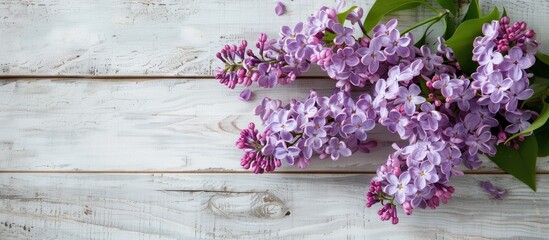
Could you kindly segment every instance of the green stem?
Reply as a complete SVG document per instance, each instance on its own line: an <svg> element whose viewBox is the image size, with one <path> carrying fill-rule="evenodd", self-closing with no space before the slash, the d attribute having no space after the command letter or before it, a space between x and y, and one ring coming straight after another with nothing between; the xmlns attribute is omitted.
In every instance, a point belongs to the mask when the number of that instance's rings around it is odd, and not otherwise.
<svg viewBox="0 0 549 240"><path fill-rule="evenodd" d="M440 14L436 16L434 16L423 21L415 24L402 32L401 35L403 35L408 32L409 32L414 29L421 26L434 21L434 22L438 22L441 19L448 14L448 11L445 12Z"/></svg>

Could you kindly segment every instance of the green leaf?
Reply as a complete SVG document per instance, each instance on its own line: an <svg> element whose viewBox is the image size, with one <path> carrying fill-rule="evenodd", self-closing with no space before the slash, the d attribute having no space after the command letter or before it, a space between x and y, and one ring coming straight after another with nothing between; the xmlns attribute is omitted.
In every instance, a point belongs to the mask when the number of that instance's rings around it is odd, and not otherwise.
<svg viewBox="0 0 549 240"><path fill-rule="evenodd" d="M497 154L493 157L488 157L505 172L509 173L527 185L533 190L536 191L536 163L538 148L537 138L533 135L532 135L525 138L525 140L519 143L519 149L515 150L512 146L507 148L504 144L499 144L497 147Z"/></svg>
<svg viewBox="0 0 549 240"><path fill-rule="evenodd" d="M481 11L481 9L478 0L472 0L465 15L464 14L463 22L468 21L466 20L476 19L480 18L482 16Z"/></svg>
<svg viewBox="0 0 549 240"><path fill-rule="evenodd" d="M457 26L455 21L454 18L453 18L449 16L445 16L444 21L445 30L444 33L443 37L444 39L448 39L451 38L456 30L456 28Z"/></svg>
<svg viewBox="0 0 549 240"><path fill-rule="evenodd" d="M540 76L545 78L549 78L549 56L544 54L540 52L537 52L535 56L536 60L533 66L528 69L532 73L537 76Z"/></svg>
<svg viewBox="0 0 549 240"><path fill-rule="evenodd" d="M534 94L528 99L535 99L541 97L545 92L546 94L548 87L549 89L549 79L537 76L535 76L529 80L531 80L530 88L534 91Z"/></svg>
<svg viewBox="0 0 549 240"><path fill-rule="evenodd" d="M515 134L506 140L506 143L515 138L522 135L530 133L539 128L545 125L545 124L549 118L549 104L548 104L544 102L543 104L543 108L538 118L526 129L520 132Z"/></svg>
<svg viewBox="0 0 549 240"><path fill-rule="evenodd" d="M506 8L504 7L503 6L503 10L502 17L503 17L507 16Z"/></svg>
<svg viewBox="0 0 549 240"><path fill-rule="evenodd" d="M427 31L425 31L421 38L413 45L416 46L414 47L421 48L421 46L425 45L427 36L428 35Z"/></svg>
<svg viewBox="0 0 549 240"><path fill-rule="evenodd" d="M456 4L454 0L436 0L437 3L442 7L448 10L455 16L457 12L457 8Z"/></svg>
<svg viewBox="0 0 549 240"><path fill-rule="evenodd" d="M425 95L427 95L431 92L427 86L426 82L427 80L427 78L426 80L422 74L420 78L419 77L420 88Z"/></svg>
<svg viewBox="0 0 549 240"><path fill-rule="evenodd" d="M537 155L538 157L542 157L549 156L549 138L546 136L549 136L549 125L544 125L544 126L534 131L534 134L538 143L538 150Z"/></svg>
<svg viewBox="0 0 549 240"><path fill-rule="evenodd" d="M349 14L350 13L355 9L357 8L357 6L354 6L350 7L347 11L340 13L337 15L338 21L339 23L343 25L343 24L346 19L346 18Z"/></svg>
<svg viewBox="0 0 549 240"><path fill-rule="evenodd" d="M484 23L488 23L499 18L499 13L497 8L493 8L495 9L488 15L484 17L476 19L469 20L464 22L460 24L451 38L446 41L446 44L453 49L455 55L462 69L466 73L471 73L475 71L478 65L477 63L472 61L473 40L478 36L482 35L482 27Z"/></svg>
<svg viewBox="0 0 549 240"><path fill-rule="evenodd" d="M363 24L366 32L370 32L379 22L385 15L401 10L414 8L422 4L428 4L423 0L377 0L373 5L368 14Z"/></svg>

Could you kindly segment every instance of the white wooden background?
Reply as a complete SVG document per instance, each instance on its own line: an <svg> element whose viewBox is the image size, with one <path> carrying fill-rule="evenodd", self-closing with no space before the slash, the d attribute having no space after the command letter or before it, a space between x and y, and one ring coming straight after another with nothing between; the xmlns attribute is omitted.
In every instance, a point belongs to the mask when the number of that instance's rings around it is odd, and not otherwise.
<svg viewBox="0 0 549 240"><path fill-rule="evenodd" d="M253 42L260 31L275 37L280 26L301 21L322 5L335 5L335 0L304 0L284 1L289 12L281 17L274 15L274 0L219 1L140 0L1 0L0 8L0 239L494 239L549 239L549 158L538 159L538 192L534 192L488 162L479 171L471 171L454 181L457 190L451 202L437 210L418 210L411 216L401 215L401 222L396 226L378 220L377 210L364 208L364 193L376 168L391 151L390 144L396 138L387 136L382 130L370 135L380 141L380 147L368 155L360 154L338 161L316 161L306 170L285 167L275 174L254 175L239 167L240 152L232 146L241 128L251 120L258 120L251 111L263 96L285 99L304 96L313 87L324 93L330 92L333 82L314 73L288 87L255 91L256 96L250 103L236 100L240 89L230 91L212 79L213 70L218 63L213 55L222 45L245 39ZM536 31L545 51L549 50L549 26L546 17L549 13L549 2L545 0L483 0L482 5L485 12L493 6L505 6L511 18L526 20ZM493 201L479 186L480 180L489 180L510 191L504 201ZM398 13L403 27L429 16L426 11ZM347 4L371 7L373 0L352 0Z"/></svg>

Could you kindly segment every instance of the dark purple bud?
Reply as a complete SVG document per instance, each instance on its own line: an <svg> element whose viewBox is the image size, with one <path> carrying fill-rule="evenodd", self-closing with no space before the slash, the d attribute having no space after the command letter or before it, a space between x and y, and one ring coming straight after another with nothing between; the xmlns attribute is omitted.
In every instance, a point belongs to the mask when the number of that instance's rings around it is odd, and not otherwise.
<svg viewBox="0 0 549 240"><path fill-rule="evenodd" d="M528 29L527 31L526 29L525 36L528 38L533 38L535 35L535 31L532 29Z"/></svg>
<svg viewBox="0 0 549 240"><path fill-rule="evenodd" d="M267 41L267 35L265 33L261 33L258 38L259 42L262 42L263 43Z"/></svg>
<svg viewBox="0 0 549 240"><path fill-rule="evenodd" d="M500 23L503 25L505 24L509 24L510 20L511 19L507 16L505 16L500 19Z"/></svg>
<svg viewBox="0 0 549 240"><path fill-rule="evenodd" d="M522 31L526 30L527 24L524 22L520 22L520 30Z"/></svg>

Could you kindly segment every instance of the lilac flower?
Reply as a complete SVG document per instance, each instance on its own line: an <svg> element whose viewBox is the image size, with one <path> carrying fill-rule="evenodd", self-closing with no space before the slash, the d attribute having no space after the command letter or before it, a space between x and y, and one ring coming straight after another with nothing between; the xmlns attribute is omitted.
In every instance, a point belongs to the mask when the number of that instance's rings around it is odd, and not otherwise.
<svg viewBox="0 0 549 240"><path fill-rule="evenodd" d="M487 181L481 181L480 184L483 189L490 194L493 199L498 200L502 200L505 195L507 194L507 190L503 189L496 188L491 182Z"/></svg>
<svg viewBox="0 0 549 240"><path fill-rule="evenodd" d="M460 144L464 142L465 140L465 136L466 130L463 124L464 123L458 122L460 123L456 123L453 127L449 127L444 130L443 134L448 137L450 142L456 144ZM479 123L480 125L480 121L479 119Z"/></svg>
<svg viewBox="0 0 549 240"><path fill-rule="evenodd" d="M452 97L453 95L454 88L460 87L459 86L459 82L455 79L450 79L449 75L444 73L440 75L440 80L435 82L434 82L432 86L437 89L440 89L443 96L446 97Z"/></svg>
<svg viewBox="0 0 549 240"><path fill-rule="evenodd" d="M339 134L341 136L346 136L346 132L345 134L342 130L342 124L345 120L347 118L347 114L345 113L340 113L336 115L335 114L334 121L331 125L330 124L329 135L335 136Z"/></svg>
<svg viewBox="0 0 549 240"><path fill-rule="evenodd" d="M346 47L338 50L336 54L332 56L333 67L339 72L343 71L343 69L347 66L355 66L359 64L360 63L359 59L355 53L355 51L350 47Z"/></svg>
<svg viewBox="0 0 549 240"><path fill-rule="evenodd" d="M411 84L407 90L405 87L400 87L399 90L399 96L395 101L396 104L400 103L404 103L404 106L405 112L408 116L412 116L415 113L416 109L416 105L420 104L424 102L425 102L425 98L420 96L418 96L421 92L420 87L415 84Z"/></svg>
<svg viewBox="0 0 549 240"><path fill-rule="evenodd" d="M295 40L297 36L298 35L302 33L304 28L304 24L301 22L300 22L296 24L296 26L292 29L287 26L282 26L279 35L280 33L280 37L279 42L282 43L288 44Z"/></svg>
<svg viewBox="0 0 549 240"><path fill-rule="evenodd" d="M361 7L357 7L357 8L349 13L346 18L347 20L351 21L351 24L355 25L353 24L360 22L363 15L363 9Z"/></svg>
<svg viewBox="0 0 549 240"><path fill-rule="evenodd" d="M390 195L394 195L397 203L402 204L406 201L406 196L414 194L416 190L414 186L410 184L411 177L408 172L404 172L398 177L392 173L388 173L387 176L388 185L384 187L384 192Z"/></svg>
<svg viewBox="0 0 549 240"><path fill-rule="evenodd" d="M415 208L426 208L426 199L431 199L433 196L435 192L434 188L426 187L425 189L419 190L414 194L412 199L410 202L412 207Z"/></svg>
<svg viewBox="0 0 549 240"><path fill-rule="evenodd" d="M499 34L499 22L494 20L494 21L491 22L491 24L484 24L482 28L482 31L485 36L483 37L481 42L484 43L486 43L495 39Z"/></svg>
<svg viewBox="0 0 549 240"><path fill-rule="evenodd" d="M347 46L351 46L355 44L355 40L353 36L354 30L353 28L349 28L345 27L338 23L336 23L331 26L332 31L337 35L333 40L334 44L338 45L342 45L344 42Z"/></svg>
<svg viewBox="0 0 549 240"><path fill-rule="evenodd" d="M252 92L248 89L246 89L242 91L239 96L241 100L246 101L248 101L250 98L252 94Z"/></svg>
<svg viewBox="0 0 549 240"><path fill-rule="evenodd" d="M414 76L412 69L408 68L403 69L402 70L400 66L395 66L391 68L390 68L388 72L388 75L387 82L389 86L389 82L407 82L413 78Z"/></svg>
<svg viewBox="0 0 549 240"><path fill-rule="evenodd" d="M376 96L373 102L374 107L375 106L380 106L381 102L385 102L386 100L395 99L398 93L398 85L395 80L387 81L383 79L379 79L376 83L375 88L375 94Z"/></svg>
<svg viewBox="0 0 549 240"><path fill-rule="evenodd" d="M299 34L295 37L295 41L293 41L287 45L288 52L295 53L295 56L299 59L306 59L310 57L313 53L313 49L309 46L308 40L306 36L301 34Z"/></svg>
<svg viewBox="0 0 549 240"><path fill-rule="evenodd" d="M367 136L366 132L371 130L375 127L375 123L374 121L370 119L366 119L364 115L362 114L352 114L351 117L350 123L343 126L342 129L346 134L352 134L354 133L358 140L363 141L367 140Z"/></svg>
<svg viewBox="0 0 549 240"><path fill-rule="evenodd" d="M493 72L494 70L494 65L497 65L502 63L503 62L503 58L502 54L494 50L493 46L495 46L494 42L489 42L487 46L487 49L485 53L481 55L480 56L478 61L481 66L485 66L484 71L485 69L485 73L489 74Z"/></svg>
<svg viewBox="0 0 549 240"><path fill-rule="evenodd" d="M510 124L505 129L506 132L512 134L524 131L526 129L531 125L528 121L531 117L531 115L532 115L530 111L525 111L521 112L507 112L505 113L505 117Z"/></svg>
<svg viewBox="0 0 549 240"><path fill-rule="evenodd" d="M282 103L280 100L273 100L269 98L265 97L261 102L261 104L256 107L254 111L254 114L260 117L264 124L265 123L271 119L272 114L276 111L281 107Z"/></svg>
<svg viewBox="0 0 549 240"><path fill-rule="evenodd" d="M489 130L489 126L483 125L475 130L473 135L468 135L467 140L466 138L466 143L468 147L468 151L470 155L476 155L478 151L491 155L495 154L495 145L490 143L492 136Z"/></svg>
<svg viewBox="0 0 549 240"><path fill-rule="evenodd" d="M467 114L463 121L466 128L472 131L473 130L477 128L479 124L487 125L491 127L495 127L499 125L499 122L493 117L496 115L486 109L481 107L476 107L471 109L470 113Z"/></svg>
<svg viewBox="0 0 549 240"><path fill-rule="evenodd" d="M325 118L315 117L312 123L308 125L305 129L304 134L309 137L306 139L305 144L307 146L311 146L315 148L316 149L320 148L327 140L326 135L327 137L327 133L325 129L325 125L326 121Z"/></svg>
<svg viewBox="0 0 549 240"><path fill-rule="evenodd" d="M282 110L273 115L274 118L270 124L269 128L274 132L276 133L280 133L281 139L285 141L290 141L294 138L293 137L291 133L297 126L297 122L293 119L288 118L289 112L284 110Z"/></svg>
<svg viewBox="0 0 549 240"><path fill-rule="evenodd" d="M427 183L436 183L439 179L439 177L433 164L429 162L424 162L418 167L411 167L409 170L410 174L414 180L414 184L417 188L419 190L423 189L426 187Z"/></svg>
<svg viewBox="0 0 549 240"><path fill-rule="evenodd" d="M437 53L438 53L443 56L444 56L449 60L454 60L453 53L454 55L453 50L446 45L445 42L444 38L440 37L437 37L437 43L438 41L437 49Z"/></svg>
<svg viewBox="0 0 549 240"><path fill-rule="evenodd" d="M357 50L357 54L358 52L362 56L361 61L364 65L368 66L368 71L371 73L376 73L379 68L379 63L385 61L386 57L382 50L381 52L382 44L381 38L379 38L375 37L370 43L369 48L361 48Z"/></svg>
<svg viewBox="0 0 549 240"><path fill-rule="evenodd" d="M334 160L338 160L339 157L342 156L346 157L351 155L352 153L350 149L346 147L346 144L342 141L338 140L338 139L334 137L329 140L328 145L325 150L328 155L329 153L333 161Z"/></svg>
<svg viewBox="0 0 549 240"><path fill-rule="evenodd" d="M425 45L420 48L421 53L423 57L422 60L426 69L429 70L433 70L436 66L440 66L443 62L442 56L441 58L440 56L433 54L431 54L431 51L428 46Z"/></svg>
<svg viewBox="0 0 549 240"><path fill-rule="evenodd" d="M523 70L521 69L526 69L531 67L534 63L532 59L524 55L524 52L518 46L514 46L509 50L508 54L505 58L504 62L502 65L502 69L508 71L508 75L512 80L516 81L520 80L523 76Z"/></svg>
<svg viewBox="0 0 549 240"><path fill-rule="evenodd" d="M313 98L309 98L304 102L298 102L294 105L294 109L293 109L298 115L302 115L307 118L312 118L317 115L316 114L318 110L315 106L315 101L317 100Z"/></svg>
<svg viewBox="0 0 549 240"><path fill-rule="evenodd" d="M373 103L372 98L370 94L363 94L359 97L361 98L356 102L357 109L358 108L363 112L364 112L367 118L371 119L375 119L377 115L374 104Z"/></svg>
<svg viewBox="0 0 549 240"><path fill-rule="evenodd" d="M397 54L402 57L408 57L410 53L408 46L412 40L408 37L401 37L399 32L397 29L393 29L389 34L387 37L384 37L383 44L386 48L385 47L385 52L390 55Z"/></svg>
<svg viewBox="0 0 549 240"><path fill-rule="evenodd" d="M286 142L282 141L278 141L275 148L274 152L274 156L278 159L283 159L287 161L290 165L294 165L294 158L298 156L301 150L295 146L287 147Z"/></svg>
<svg viewBox="0 0 549 240"><path fill-rule="evenodd" d="M415 149L411 153L408 159L410 161L410 165L414 165L422 161L426 158L432 163L436 165L439 165L441 161L440 151L445 148L445 143L440 141L420 141L415 145Z"/></svg>
<svg viewBox="0 0 549 240"><path fill-rule="evenodd" d="M394 132L392 133L397 132L400 136L400 137L404 139L407 134L407 128L406 128L409 123L410 122L408 118L402 116L398 111L394 110L393 110L388 113L388 117L381 120L381 124L382 124L387 127L389 131Z"/></svg>
<svg viewBox="0 0 549 240"><path fill-rule="evenodd" d="M510 112L514 111L517 109L518 101L521 100L526 100L528 99L532 96L534 92L531 88L527 88L527 82L517 81L512 84L508 92L508 95L509 99L505 106L505 110L506 110Z"/></svg>
<svg viewBox="0 0 549 240"><path fill-rule="evenodd" d="M277 2L275 6L275 13L279 16L283 15L286 11L285 5L281 2Z"/></svg>
<svg viewBox="0 0 549 240"><path fill-rule="evenodd" d="M258 74L257 81L259 86L264 87L272 87L276 85L278 81L278 74L274 67L268 63L260 63L258 67Z"/></svg>
<svg viewBox="0 0 549 240"><path fill-rule="evenodd" d="M265 154L261 151L258 151L257 146L267 146L271 144L270 141L274 138L271 131L267 129L266 131L259 133L254 124L250 122L248 128L242 130L239 138L236 142L236 146L244 151L241 161L241 166L245 169L252 169L254 173L259 174L257 173L271 172L275 170L275 168L280 167L281 163L279 159L275 158L269 154Z"/></svg>
<svg viewBox="0 0 549 240"><path fill-rule="evenodd" d="M499 72L492 72L494 73L490 74L489 81L484 84L481 89L484 94L490 94L490 100L494 103L500 103L507 95L506 91L510 88L513 83L513 82L510 78L506 78L504 79L502 74Z"/></svg>
<svg viewBox="0 0 549 240"><path fill-rule="evenodd" d="M474 98L475 92L475 91L471 86L470 88L469 80L464 80L464 84L462 86L464 89L462 91L458 91L457 96L452 100L457 103L458 107L461 111L468 111L470 108L470 100Z"/></svg>
<svg viewBox="0 0 549 240"><path fill-rule="evenodd" d="M420 108L421 112L418 114L418 118L420 126L425 130L429 130L436 131L438 128L438 123L442 118L441 113L435 110L435 106L429 103L423 103Z"/></svg>
<svg viewBox="0 0 549 240"><path fill-rule="evenodd" d="M329 18L329 17L325 10L321 10L314 16L312 16L308 18L308 24L309 30L308 34L312 36L313 36L322 31L328 26L330 26L330 24L333 20Z"/></svg>
<svg viewBox="0 0 549 240"><path fill-rule="evenodd" d="M385 24L380 24L376 26L373 30L374 34L375 37L383 35L389 35L392 30L396 29L398 23L397 19L391 19Z"/></svg>

